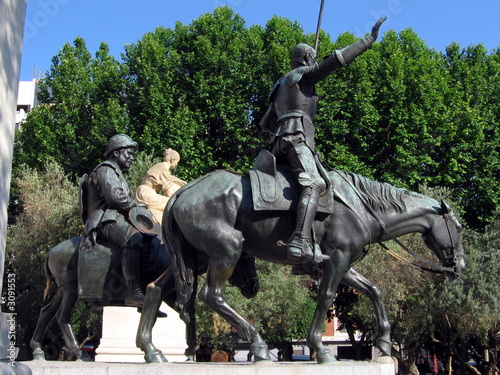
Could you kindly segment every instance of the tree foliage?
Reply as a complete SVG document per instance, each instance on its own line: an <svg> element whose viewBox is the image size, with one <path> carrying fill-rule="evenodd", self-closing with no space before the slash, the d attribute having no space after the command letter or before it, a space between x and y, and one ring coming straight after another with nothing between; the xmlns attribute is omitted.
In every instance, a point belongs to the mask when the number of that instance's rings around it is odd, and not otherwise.
<svg viewBox="0 0 500 375"><path fill-rule="evenodd" d="M46 162L55 162L63 166L66 173L81 175L93 167L97 160L101 159L109 138L114 134L128 131L128 114L124 105L124 95L125 83L123 75L123 65L109 55L107 43L102 43L93 59L87 49L85 42L81 37L76 37L73 46L66 43L52 61L52 65L46 77L40 82L39 105L29 112L27 120L22 124L22 130L16 134L14 161L15 165L26 164L41 170Z"/></svg>
<svg viewBox="0 0 500 375"><path fill-rule="evenodd" d="M268 94L275 81L289 69L289 53L297 42L313 42L314 34L305 34L298 23L275 16L264 26L245 26L244 20L227 6L201 16L187 25L178 22L174 28L159 27L126 47L122 63L110 55L104 42L93 58L81 38L76 38L73 45L66 44L53 59L51 69L41 83L40 106L31 111L16 139L15 164L29 163L39 169L45 160L57 161L68 171L80 175L87 172L100 159L107 140L113 133L126 132L139 142L141 150L158 157L167 146L179 151L183 160L177 172L182 179L190 180L215 169L224 168L245 171L250 168L257 153L266 144L257 125L267 107ZM420 185L443 186L453 189L453 198L464 211L464 218L471 227L481 229L492 220L492 213L499 207L499 105L496 99L500 92L500 51L488 52L481 44L462 49L455 42L443 53L430 49L410 28L398 33L388 30L375 45L346 68L340 69L318 85L318 93L322 96L316 121L318 150L329 165L414 190ZM335 40L323 33L319 49L320 57L354 42L358 37L346 32Z"/></svg>
<svg viewBox="0 0 500 375"><path fill-rule="evenodd" d="M471 358L480 365L481 373L491 375L498 373L500 364L500 294L498 288L500 284L500 275L498 271L500 264L500 227L498 219L500 215L497 211L494 222L487 227L484 233L471 232L466 234L467 253L467 268L459 283L445 279L434 289L429 297L433 312L435 331L433 335L439 347L452 355L456 361L469 368L468 362Z"/></svg>

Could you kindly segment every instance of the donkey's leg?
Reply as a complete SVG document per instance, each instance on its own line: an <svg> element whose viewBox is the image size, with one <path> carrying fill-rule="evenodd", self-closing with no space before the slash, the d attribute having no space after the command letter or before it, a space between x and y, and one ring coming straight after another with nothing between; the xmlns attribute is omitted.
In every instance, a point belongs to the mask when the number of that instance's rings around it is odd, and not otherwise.
<svg viewBox="0 0 500 375"><path fill-rule="evenodd" d="M390 356L392 348L391 333L391 326L387 316L385 306L383 302L382 293L378 287L372 282L358 272L357 270L350 268L343 276L341 281L345 284L351 287L359 290L369 298L373 304L378 328L378 337L376 340L376 345L381 351L383 355Z"/></svg>
<svg viewBox="0 0 500 375"><path fill-rule="evenodd" d="M76 283L70 283L59 288L63 296L62 302L56 314L56 318L64 338L66 346L70 352L74 354L77 360L91 361L91 360L87 353L80 348L72 330L71 323L70 325L72 311L78 299L78 296Z"/></svg>
<svg viewBox="0 0 500 375"><path fill-rule="evenodd" d="M307 339L307 343L316 353L317 363L330 363L336 361L335 357L327 347L322 342L322 330L327 311L332 305L339 282L342 274L339 259L332 259L331 261L326 263L320 285L316 308L308 335Z"/></svg>
<svg viewBox="0 0 500 375"><path fill-rule="evenodd" d="M42 307L33 336L30 342L30 346L33 351L33 360L45 360L45 354L42 349L41 344L43 337L47 327L50 322L54 317L61 304L63 297L61 293L58 293L56 297L49 303L46 306Z"/></svg>
<svg viewBox="0 0 500 375"><path fill-rule="evenodd" d="M238 259L241 253L235 250L225 252L223 256L221 253L211 255L208 265L207 276L206 281L199 294L200 299L216 312L229 322L237 331L241 338L250 342L250 350L254 355L256 361L265 360L271 360L267 344L263 340L255 327L238 314L225 300L223 294L223 288L225 283L231 275Z"/></svg>

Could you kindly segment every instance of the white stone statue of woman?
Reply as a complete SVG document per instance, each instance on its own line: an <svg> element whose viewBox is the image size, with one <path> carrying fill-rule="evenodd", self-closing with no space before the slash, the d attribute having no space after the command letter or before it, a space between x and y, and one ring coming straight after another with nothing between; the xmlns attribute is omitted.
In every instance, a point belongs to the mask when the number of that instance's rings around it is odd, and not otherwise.
<svg viewBox="0 0 500 375"><path fill-rule="evenodd" d="M148 208L152 213L154 220L161 225L164 210L169 199L179 188L187 183L171 174L170 170L175 168L181 159L179 153L169 148L164 151L163 161L155 165L148 170L141 184L138 188L135 195L136 200L147 204Z"/></svg>

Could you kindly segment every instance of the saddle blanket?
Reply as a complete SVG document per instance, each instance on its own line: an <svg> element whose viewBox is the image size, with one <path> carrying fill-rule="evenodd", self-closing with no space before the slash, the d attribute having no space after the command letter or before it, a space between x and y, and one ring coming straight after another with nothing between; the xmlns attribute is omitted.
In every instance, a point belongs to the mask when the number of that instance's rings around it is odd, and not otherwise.
<svg viewBox="0 0 500 375"><path fill-rule="evenodd" d="M121 273L121 264L122 254L121 250L113 248L97 243L92 251L78 251L78 294L80 299L96 301L108 301L121 300L125 298L128 290L124 279Z"/></svg>
<svg viewBox="0 0 500 375"><path fill-rule="evenodd" d="M276 168L269 159L264 163L264 167L261 169L257 160L255 168L249 171L249 175L251 184L253 205L256 211L295 211L301 194L302 189L292 172L288 169L281 167ZM334 199L331 185L329 182L328 188L320 197L317 212L331 214L334 209Z"/></svg>

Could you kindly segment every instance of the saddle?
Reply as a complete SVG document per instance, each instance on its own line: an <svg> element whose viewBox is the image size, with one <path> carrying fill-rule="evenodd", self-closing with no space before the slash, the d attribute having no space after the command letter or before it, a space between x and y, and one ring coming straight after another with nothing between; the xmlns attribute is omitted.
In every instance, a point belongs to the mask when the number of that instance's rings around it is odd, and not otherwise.
<svg viewBox="0 0 500 375"><path fill-rule="evenodd" d="M127 296L128 290L121 271L122 255L122 251L107 244L97 242L93 251L78 251L78 295L80 299L92 301L109 301L122 300Z"/></svg>
<svg viewBox="0 0 500 375"><path fill-rule="evenodd" d="M301 194L302 189L297 180L288 166L276 164L276 160L273 154L266 150L262 150L255 161L253 169L249 171L252 194L253 206L255 211L295 211ZM320 197L317 212L329 214L333 213L334 207L334 202L331 184L327 181L327 190ZM326 172L322 174L326 179ZM321 165L317 168L323 168Z"/></svg>

